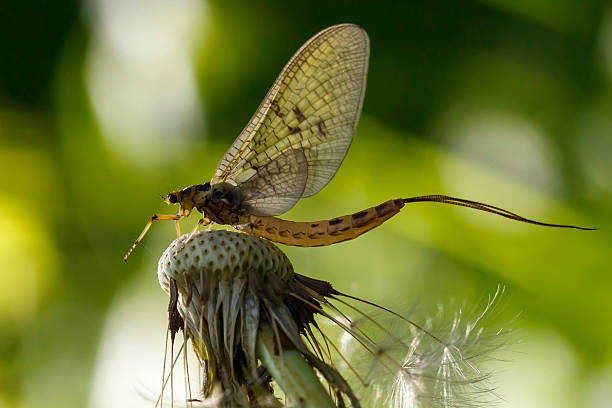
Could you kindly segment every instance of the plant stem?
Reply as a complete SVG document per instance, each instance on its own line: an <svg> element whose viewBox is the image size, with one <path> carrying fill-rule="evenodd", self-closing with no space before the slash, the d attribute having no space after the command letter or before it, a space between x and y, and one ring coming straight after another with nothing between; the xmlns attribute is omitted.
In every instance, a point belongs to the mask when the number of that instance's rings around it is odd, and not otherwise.
<svg viewBox="0 0 612 408"><path fill-rule="evenodd" d="M316 375L313 368L309 365L299 351L292 349L283 349L279 355L275 354L275 345L273 333L269 326L262 326L259 331L257 339L257 353L263 364L287 396L288 404L306 408L336 408L335 404Z"/></svg>

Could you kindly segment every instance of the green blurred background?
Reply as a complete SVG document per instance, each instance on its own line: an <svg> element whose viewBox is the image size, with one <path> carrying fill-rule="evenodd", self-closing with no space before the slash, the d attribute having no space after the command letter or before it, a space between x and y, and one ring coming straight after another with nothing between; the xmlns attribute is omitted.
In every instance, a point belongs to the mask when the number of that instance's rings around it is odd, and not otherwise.
<svg viewBox="0 0 612 408"><path fill-rule="evenodd" d="M156 259L175 235L173 223L156 224L126 266L120 259L153 212L171 212L158 197L172 189L209 180L218 160L249 119L285 62L308 38L329 25L349 21L364 26L371 39L370 71L362 118L353 144L336 177L321 193L304 200L284 217L294 220L317 220L351 213L391 198L441 193L487 202L538 220L600 227L596 232L541 228L467 210L430 204L411 204L384 226L354 241L326 248L284 248L298 272L332 281L337 288L400 310L415 304L427 311L440 301L481 298L502 283L508 288L507 317L521 312L520 333L511 358L495 367L503 407L612 407L612 214L612 3L605 2L517 0L382 2L363 1L265 2L137 0L40 1L1 3L0 9L0 407L151 406L160 384L167 299L157 285ZM182 223L187 232L197 219Z"/></svg>

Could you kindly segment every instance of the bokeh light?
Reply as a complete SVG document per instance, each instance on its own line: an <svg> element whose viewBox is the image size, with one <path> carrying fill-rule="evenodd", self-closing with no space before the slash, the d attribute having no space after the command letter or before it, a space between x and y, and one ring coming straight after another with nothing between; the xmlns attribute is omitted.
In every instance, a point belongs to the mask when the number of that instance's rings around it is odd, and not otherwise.
<svg viewBox="0 0 612 408"><path fill-rule="evenodd" d="M196 134L202 135L203 125L202 108L199 96L193 61L205 38L207 14L205 3L197 0L174 2L165 0L141 1L92 0L86 10L92 33L86 64L86 81L93 108L106 143L115 153L140 163L166 161L185 153L190 139Z"/></svg>

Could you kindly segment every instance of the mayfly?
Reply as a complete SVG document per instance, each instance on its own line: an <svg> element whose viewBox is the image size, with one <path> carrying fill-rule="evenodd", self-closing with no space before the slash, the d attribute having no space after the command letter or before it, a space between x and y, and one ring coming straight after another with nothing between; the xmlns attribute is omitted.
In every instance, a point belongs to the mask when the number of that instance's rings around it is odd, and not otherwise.
<svg viewBox="0 0 612 408"><path fill-rule="evenodd" d="M350 215L314 222L296 222L280 219L275 216L288 212L301 198L315 195L332 179L343 160L350 145L360 116L365 90L369 56L369 40L365 30L353 24L340 24L325 29L306 42L287 63L251 119L219 163L210 182L190 186L168 194L163 200L168 204L180 204L177 214L154 214L123 259L125 261L156 220L174 220L180 232L178 221L197 209L203 216L196 227L213 223L231 225L272 241L288 245L305 247L324 246L352 239L378 226L399 212L407 202L436 202L468 207L500 215L514 220L546 226L587 229L575 226L544 223L524 218L516 214L488 204L442 195L432 195L395 199Z"/></svg>

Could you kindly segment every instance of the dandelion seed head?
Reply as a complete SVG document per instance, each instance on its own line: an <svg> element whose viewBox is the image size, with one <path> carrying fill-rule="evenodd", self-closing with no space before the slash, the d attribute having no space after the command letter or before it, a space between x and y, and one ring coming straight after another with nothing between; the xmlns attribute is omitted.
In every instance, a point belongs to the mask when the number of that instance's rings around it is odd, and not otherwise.
<svg viewBox="0 0 612 408"><path fill-rule="evenodd" d="M347 399L354 408L360 405L349 385L333 366L324 360L322 345L313 333L313 327L318 329L313 316L322 312L322 303L335 292L329 283L294 273L289 259L273 244L249 234L233 231L211 230L197 232L191 237L185 235L175 240L163 254L158 264L158 278L161 286L171 297L171 308L175 307L182 319L186 336L190 339L202 370L201 393L200 402L220 398L218 407L281 407L273 392L272 381L283 382L278 370L265 365L263 361L273 364L266 354L282 355L284 350L295 351L329 386L330 393L336 401ZM340 316L337 323L350 325L350 320ZM270 346L262 346L263 338L272 338ZM325 398L329 398L324 388L319 384ZM301 389L291 389L300 395Z"/></svg>
<svg viewBox="0 0 612 408"><path fill-rule="evenodd" d="M210 278L230 283L234 279L246 279L250 270L262 275L273 273L285 280L290 279L293 275L293 268L287 256L270 242L261 240L252 235L221 230L203 231L196 234L188 241L188 233L174 240L164 252L158 263L158 278L161 286L167 293L169 289L169 279L175 279L179 283L183 282L185 273L193 279L199 279L200 271L206 270Z"/></svg>

